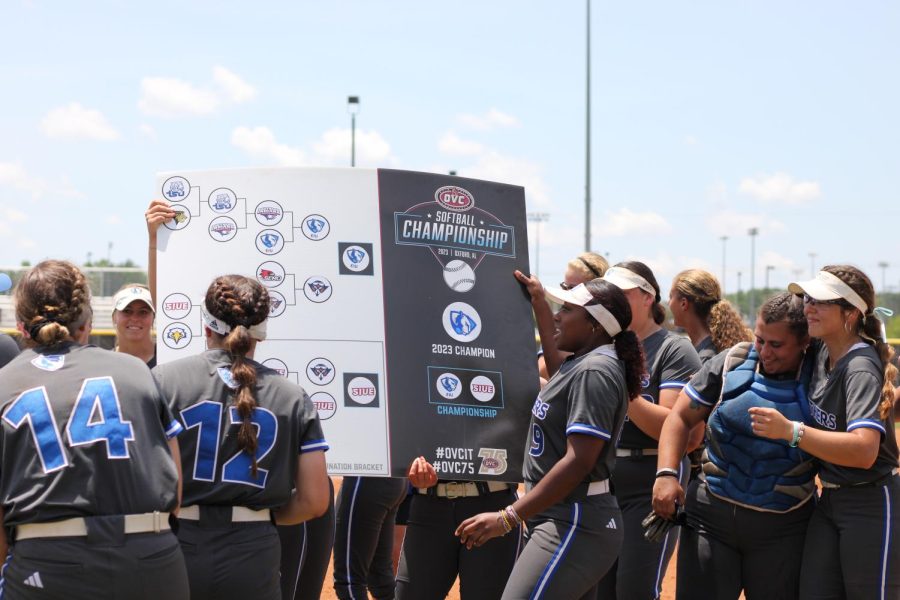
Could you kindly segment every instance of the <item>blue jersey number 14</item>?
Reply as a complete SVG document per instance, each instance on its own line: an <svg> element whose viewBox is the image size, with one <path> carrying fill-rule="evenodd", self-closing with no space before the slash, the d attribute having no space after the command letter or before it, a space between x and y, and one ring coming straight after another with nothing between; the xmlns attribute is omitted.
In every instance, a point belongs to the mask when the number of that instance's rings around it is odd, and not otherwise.
<svg viewBox="0 0 900 600"><path fill-rule="evenodd" d="M111 377L85 379L66 426L66 434L71 447L105 442L108 459L129 459L128 442L135 441L131 422L123 420L115 385ZM45 388L41 387L22 392L10 406L2 419L17 430L27 421L45 473L51 473L70 465Z"/></svg>

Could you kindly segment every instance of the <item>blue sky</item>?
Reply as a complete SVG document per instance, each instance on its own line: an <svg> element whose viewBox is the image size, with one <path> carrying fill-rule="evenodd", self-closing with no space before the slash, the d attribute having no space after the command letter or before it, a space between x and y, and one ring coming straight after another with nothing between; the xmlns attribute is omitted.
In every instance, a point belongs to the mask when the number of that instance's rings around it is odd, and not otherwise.
<svg viewBox="0 0 900 600"><path fill-rule="evenodd" d="M0 236L0 267L57 256L83 262L88 253L113 259L146 262L143 210L153 194L157 171L280 165L349 165L348 94L361 96L357 143L359 165L445 172L524 185L530 210L550 213L541 231L540 275L546 282L559 282L565 262L583 249L585 66L585 3L572 1L341 2L52 2L7 0L0 11ZM754 2L595 2L592 7L592 248L617 261L635 257L651 264L664 287L679 269L698 266L722 273L722 235L728 235L726 289L736 290L738 269L749 284L751 227L758 227L755 280L762 286L768 264L772 286L784 286L798 272L808 277L812 251L817 265L848 261L866 270L881 288L880 261L887 261L886 285L900 290L900 242L897 237L900 108L900 4L889 2Z"/></svg>

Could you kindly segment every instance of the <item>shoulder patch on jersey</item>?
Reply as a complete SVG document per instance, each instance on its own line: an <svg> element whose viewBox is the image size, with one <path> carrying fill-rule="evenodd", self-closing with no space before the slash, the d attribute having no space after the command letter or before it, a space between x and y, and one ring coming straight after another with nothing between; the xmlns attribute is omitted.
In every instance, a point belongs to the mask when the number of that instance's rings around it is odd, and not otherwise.
<svg viewBox="0 0 900 600"><path fill-rule="evenodd" d="M32 358L31 364L37 368L47 371L56 371L60 369L64 366L65 359L65 355L39 355L33 359Z"/></svg>
<svg viewBox="0 0 900 600"><path fill-rule="evenodd" d="M219 367L217 370L220 378L226 385L232 389L237 389L238 385L234 378L230 368L228 367Z"/></svg>

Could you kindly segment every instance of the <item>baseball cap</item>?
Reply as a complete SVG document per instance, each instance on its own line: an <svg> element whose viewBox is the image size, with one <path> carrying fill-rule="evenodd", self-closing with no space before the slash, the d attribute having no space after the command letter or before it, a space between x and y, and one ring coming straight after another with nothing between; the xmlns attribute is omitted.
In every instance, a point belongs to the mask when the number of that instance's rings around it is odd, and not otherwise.
<svg viewBox="0 0 900 600"><path fill-rule="evenodd" d="M625 268L616 266L608 269L602 278L623 290L638 288L655 297L657 293L655 289L648 281L638 274Z"/></svg>
<svg viewBox="0 0 900 600"><path fill-rule="evenodd" d="M143 301L155 314L155 310L150 292L145 288L138 286L131 286L117 292L114 297L114 310L123 310L131 303L135 301Z"/></svg>
<svg viewBox="0 0 900 600"><path fill-rule="evenodd" d="M0 293L8 291L12 286L12 282L10 277L5 273L0 273Z"/></svg>
<svg viewBox="0 0 900 600"><path fill-rule="evenodd" d="M826 271L819 271L815 278L807 281L789 283L788 290L794 295L806 294L812 298L821 301L843 299L861 311L863 315L867 314L868 308L866 303L853 289L837 276Z"/></svg>
<svg viewBox="0 0 900 600"><path fill-rule="evenodd" d="M615 337L622 329L617 320L608 309L599 303L593 304L588 304L596 300L583 283L568 290L557 287L545 288L545 295L561 304L567 302L571 304L583 307L591 316L595 318L611 337Z"/></svg>

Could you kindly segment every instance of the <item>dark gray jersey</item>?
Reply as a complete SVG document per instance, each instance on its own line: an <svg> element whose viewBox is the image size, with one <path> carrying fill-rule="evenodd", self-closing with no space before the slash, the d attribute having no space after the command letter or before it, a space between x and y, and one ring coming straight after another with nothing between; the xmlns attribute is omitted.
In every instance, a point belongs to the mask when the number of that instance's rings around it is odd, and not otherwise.
<svg viewBox="0 0 900 600"><path fill-rule="evenodd" d="M567 437L572 434L588 435L603 439L606 443L586 481L600 481L609 477L615 462L615 443L620 433L627 409L628 396L623 362L616 358L612 346L605 346L577 358L569 357L539 394L532 409L531 430L526 446L523 474L525 481L538 482L566 453Z"/></svg>
<svg viewBox="0 0 900 600"><path fill-rule="evenodd" d="M235 505L258 509L279 507L287 502L293 489L299 453L328 449L315 409L304 390L275 371L253 361L248 361L258 372L255 393L257 405L253 412L252 420L257 430L257 474L253 475L250 455L238 447L237 435L241 421L233 401L234 394L230 355L223 350L209 350L201 354L158 366L153 372L173 412L187 430L179 438L184 478L183 505Z"/></svg>
<svg viewBox="0 0 900 600"><path fill-rule="evenodd" d="M811 383L809 402L815 428L831 431L852 431L858 428L872 428L882 435L876 463L869 469L845 467L821 461L820 476L822 480L836 484L851 484L872 481L890 473L898 464L898 451L893 420L893 408L888 419L882 419L879 414L883 384L883 373L881 361L876 350L867 344L859 344L838 360L831 372L827 371L828 357L827 348L822 344Z"/></svg>
<svg viewBox="0 0 900 600"><path fill-rule="evenodd" d="M648 401L658 405L660 391L666 389L680 390L700 367L700 361L696 351L688 339L665 329L661 329L642 340L645 357L647 373L643 376L641 397ZM656 448L659 442L646 434L630 421L626 420L619 445L623 448Z"/></svg>
<svg viewBox="0 0 900 600"><path fill-rule="evenodd" d="M698 355L701 365L705 363L717 354L717 352L712 340L711 336L706 336L695 348Z"/></svg>
<svg viewBox="0 0 900 600"><path fill-rule="evenodd" d="M7 526L87 516L128 514L170 510L176 504L177 474L166 440L181 430L168 408L144 363L133 356L106 351L95 347L66 344L51 351L26 350L0 371L0 453L0 493Z"/></svg>

